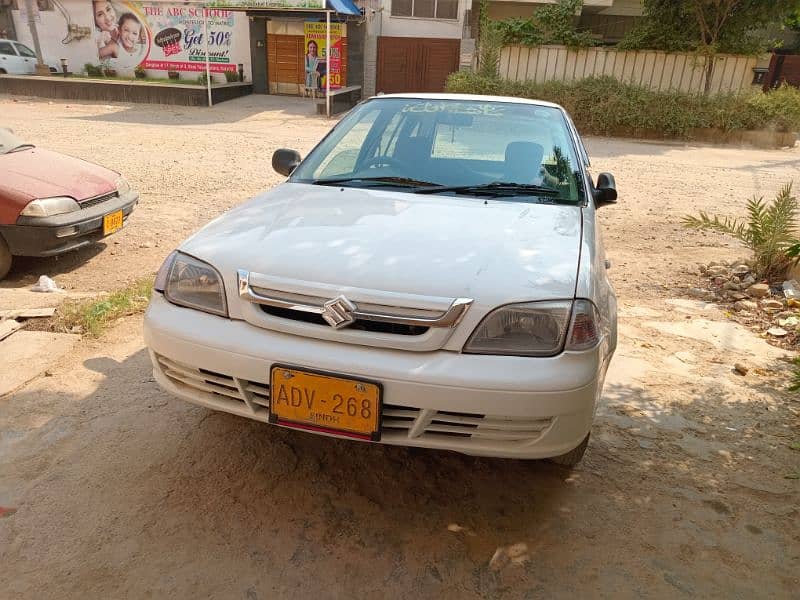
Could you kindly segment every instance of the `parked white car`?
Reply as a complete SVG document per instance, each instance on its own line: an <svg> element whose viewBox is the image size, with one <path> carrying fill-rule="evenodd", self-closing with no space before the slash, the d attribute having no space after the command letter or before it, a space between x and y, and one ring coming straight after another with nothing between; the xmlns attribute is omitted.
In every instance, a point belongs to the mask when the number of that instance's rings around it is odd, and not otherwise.
<svg viewBox="0 0 800 600"><path fill-rule="evenodd" d="M557 105L513 98L421 94L379 96L356 106L302 162L297 151L277 150L272 164L288 181L221 216L183 243L161 266L144 325L156 380L168 392L196 404L274 424L322 434L392 444L452 450L473 455L553 460L572 465L583 457L608 366L616 346L616 299L606 274L607 264L595 218L597 207L617 201L613 177L601 173L596 187L588 175L588 155L567 113Z"/></svg>
<svg viewBox="0 0 800 600"><path fill-rule="evenodd" d="M37 60L35 53L27 46L17 41L5 39L0 39L0 74L33 74L35 71Z"/></svg>

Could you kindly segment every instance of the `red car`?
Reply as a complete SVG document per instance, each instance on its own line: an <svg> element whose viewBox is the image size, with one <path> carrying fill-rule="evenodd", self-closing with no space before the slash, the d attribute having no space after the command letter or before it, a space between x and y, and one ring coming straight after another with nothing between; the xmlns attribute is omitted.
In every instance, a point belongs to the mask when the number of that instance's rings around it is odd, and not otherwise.
<svg viewBox="0 0 800 600"><path fill-rule="evenodd" d="M121 229L138 201L138 195L118 173L80 159L38 148L19 139L9 130L0 128L0 280L10 271L13 256L47 257L64 253L88 245Z"/></svg>

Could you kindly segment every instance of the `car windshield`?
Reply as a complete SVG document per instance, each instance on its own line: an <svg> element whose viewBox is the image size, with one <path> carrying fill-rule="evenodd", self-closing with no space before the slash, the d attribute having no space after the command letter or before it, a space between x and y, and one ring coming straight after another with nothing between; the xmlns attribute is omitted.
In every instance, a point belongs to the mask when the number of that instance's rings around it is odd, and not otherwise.
<svg viewBox="0 0 800 600"><path fill-rule="evenodd" d="M10 130L0 127L0 155L11 152L20 147L31 147L31 145L27 144L22 140L14 135Z"/></svg>
<svg viewBox="0 0 800 600"><path fill-rule="evenodd" d="M36 58L36 54L32 50L26 46L20 43L15 44L20 55L24 57Z"/></svg>
<svg viewBox="0 0 800 600"><path fill-rule="evenodd" d="M584 197L583 176L565 117L559 108L532 104L482 100L399 98L372 99L355 107L310 154L293 173L290 182L347 185L361 187L392 187L423 193L462 194L514 197L564 203L581 203Z"/></svg>

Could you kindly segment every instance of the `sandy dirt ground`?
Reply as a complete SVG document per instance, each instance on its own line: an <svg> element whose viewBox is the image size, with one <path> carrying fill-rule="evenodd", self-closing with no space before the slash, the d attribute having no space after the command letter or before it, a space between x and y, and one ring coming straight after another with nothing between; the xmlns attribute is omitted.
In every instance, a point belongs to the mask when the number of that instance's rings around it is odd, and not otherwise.
<svg viewBox="0 0 800 600"><path fill-rule="evenodd" d="M614 172L621 195L620 204L602 210L601 219L620 303L620 341L585 461L570 473L547 463L483 459L334 440L276 428L195 407L167 396L155 386L141 336L141 317L122 320L100 340L85 339L49 373L0 400L0 593L5 598L404 598L800 598L800 482L800 453L789 447L800 440L800 401L784 391L787 365L783 352L732 321L717 307L685 299L681 290L697 283L696 263L741 257L744 252L724 238L681 229L680 216L701 209L741 215L746 197L771 194L800 171L800 149L770 151L587 139L596 169ZM270 169L271 152L282 145L307 151L331 126L297 99L245 98L213 109L81 104L0 98L0 121L33 142L119 168L143 196L127 228L102 247L59 259L20 261L1 287L25 287L45 273L74 291L108 290L156 269L164 256L187 234L226 209L280 180ZM732 373L736 361L750 366L746 377Z"/></svg>

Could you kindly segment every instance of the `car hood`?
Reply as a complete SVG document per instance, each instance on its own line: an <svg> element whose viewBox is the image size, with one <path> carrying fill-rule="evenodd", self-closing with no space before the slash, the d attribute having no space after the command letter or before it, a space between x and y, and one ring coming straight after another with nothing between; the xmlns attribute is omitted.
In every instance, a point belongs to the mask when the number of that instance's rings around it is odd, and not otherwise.
<svg viewBox="0 0 800 600"><path fill-rule="evenodd" d="M216 219L184 243L181 250L215 266L223 274L229 293L236 290L236 269L286 278L356 288L443 297L465 297L490 305L529 300L568 298L574 297L581 241L581 207L513 201L495 201L463 196L422 195L400 192L285 183Z"/></svg>
<svg viewBox="0 0 800 600"><path fill-rule="evenodd" d="M116 172L80 159L40 148L34 148L0 155L0 200L6 199L26 203L33 199L60 196L69 196L79 201L114 191L118 176Z"/></svg>

